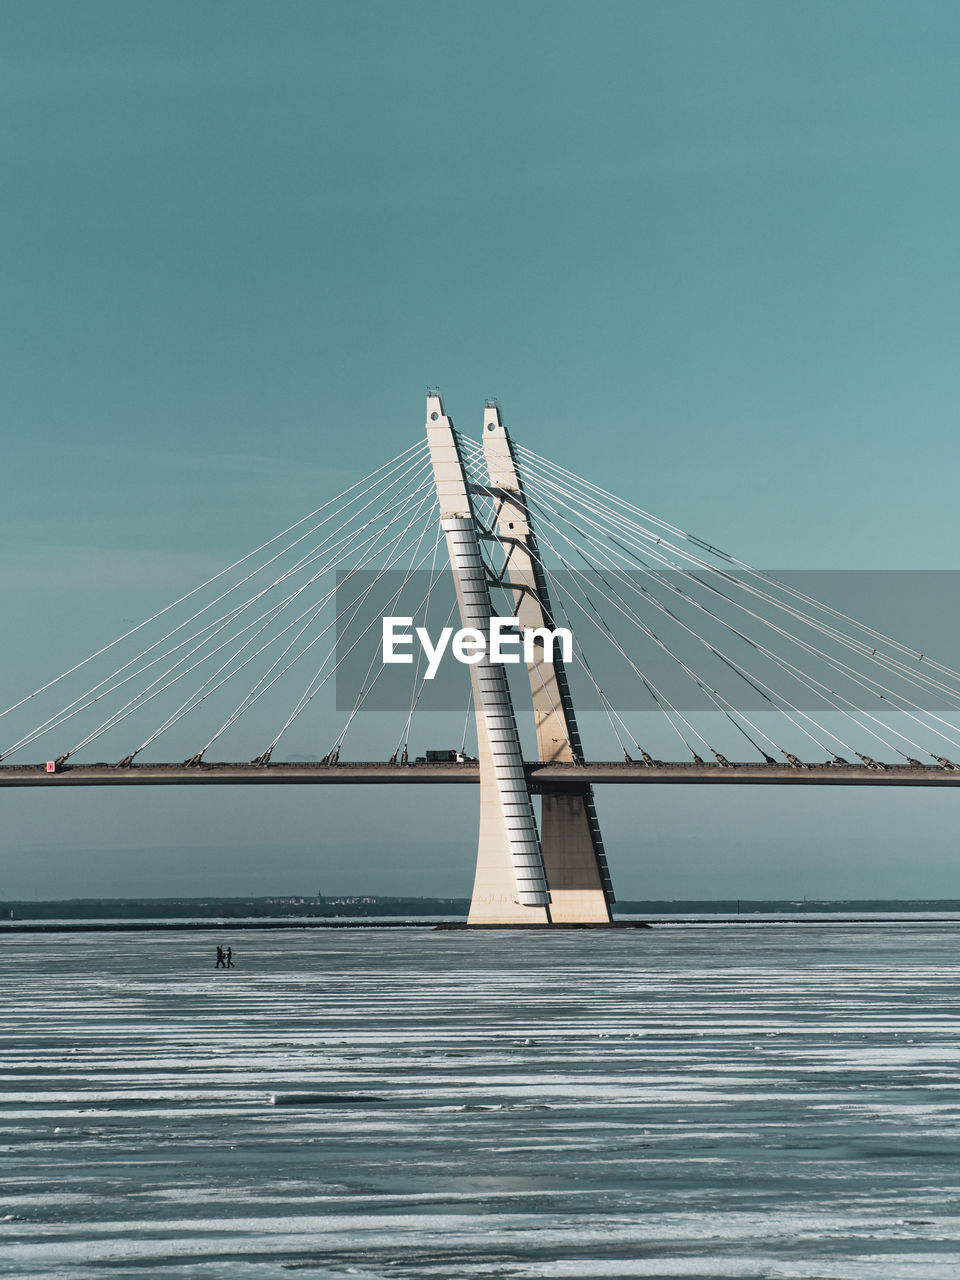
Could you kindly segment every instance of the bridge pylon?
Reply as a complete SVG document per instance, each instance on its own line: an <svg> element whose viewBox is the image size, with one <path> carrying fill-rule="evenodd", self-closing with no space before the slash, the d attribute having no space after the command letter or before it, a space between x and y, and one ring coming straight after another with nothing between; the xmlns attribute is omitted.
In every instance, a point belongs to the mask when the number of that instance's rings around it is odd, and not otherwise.
<svg viewBox="0 0 960 1280"><path fill-rule="evenodd" d="M541 830L542 853L551 901L551 918L554 923L610 923L614 897L590 783L569 783L562 791L542 793ZM482 440L491 492L496 499L499 537L507 553L505 578L517 589L514 610L523 630L555 627L547 582L515 452L497 405L489 401L485 408ZM583 752L569 684L561 655L554 652L552 662L545 661L544 645L534 646L534 663L528 666L540 762L550 763L583 764Z"/></svg>
<svg viewBox="0 0 960 1280"><path fill-rule="evenodd" d="M503 667L484 657L470 667L474 696L481 784L481 806L477 866L468 924L610 924L613 895L590 785L575 780L542 795L542 840L538 834L509 685ZM457 437L438 393L428 393L426 428L444 532L463 626L474 627L488 636L494 611L480 548L481 533ZM490 485L480 489L497 499L497 535L507 552L504 577L516 596L513 612L524 630L554 627L547 584L514 451L496 405L488 404L484 417L483 444ZM534 646L535 661L528 667L540 761L579 765L584 759L569 686L560 655L554 652L552 663Z"/></svg>
<svg viewBox="0 0 960 1280"><path fill-rule="evenodd" d="M551 922L548 891L536 821L525 770L514 710L504 669L486 654L470 666L476 720L480 774L480 815L477 866L468 924L546 925ZM462 624L489 636L493 607L479 542L477 521L458 440L438 393L428 393L426 430L444 532Z"/></svg>

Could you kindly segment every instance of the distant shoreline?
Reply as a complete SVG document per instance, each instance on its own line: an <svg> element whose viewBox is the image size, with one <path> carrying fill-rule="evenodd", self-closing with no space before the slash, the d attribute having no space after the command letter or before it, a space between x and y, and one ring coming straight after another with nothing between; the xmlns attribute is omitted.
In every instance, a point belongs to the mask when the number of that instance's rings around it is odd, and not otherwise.
<svg viewBox="0 0 960 1280"><path fill-rule="evenodd" d="M219 932L353 929L370 930L413 929L454 932L508 931L543 931L553 933L566 930L596 931L671 927L755 927L777 925L833 926L870 924L880 926L903 925L960 925L960 919L955 916L876 914L864 916L830 915L759 916L718 914L713 916L652 918L641 920L615 919L611 924L527 925L469 925L465 919L451 921L426 918L417 920L331 919L298 920L212 919L179 921L147 920L50 921L0 921L0 938L5 934L55 934L103 932Z"/></svg>
<svg viewBox="0 0 960 1280"><path fill-rule="evenodd" d="M356 895L312 898L285 895L268 897L224 898L151 898L43 900L0 900L0 933L22 933L202 931L376 928L466 929L470 902L464 898L421 898ZM960 899L734 900L660 900L623 900L614 905L614 927L657 925L739 925L821 923L853 924L960 923Z"/></svg>

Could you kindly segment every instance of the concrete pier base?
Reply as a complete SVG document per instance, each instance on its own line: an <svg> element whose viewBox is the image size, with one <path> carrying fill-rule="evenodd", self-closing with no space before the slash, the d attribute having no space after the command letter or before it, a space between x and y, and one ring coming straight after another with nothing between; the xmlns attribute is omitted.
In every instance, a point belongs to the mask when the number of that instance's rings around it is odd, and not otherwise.
<svg viewBox="0 0 960 1280"><path fill-rule="evenodd" d="M541 845L546 875L551 897L550 913L553 923L608 923L612 918L594 843L595 816L592 805L592 795L563 793L542 795L541 828Z"/></svg>

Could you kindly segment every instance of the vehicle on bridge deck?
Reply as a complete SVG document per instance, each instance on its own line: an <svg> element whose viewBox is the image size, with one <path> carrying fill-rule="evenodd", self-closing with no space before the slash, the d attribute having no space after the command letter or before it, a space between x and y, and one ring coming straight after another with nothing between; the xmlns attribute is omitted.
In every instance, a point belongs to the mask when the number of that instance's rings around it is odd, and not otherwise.
<svg viewBox="0 0 960 1280"><path fill-rule="evenodd" d="M463 752L452 749L437 749L426 751L425 755L416 757L415 763L420 764L428 763L432 764L441 763L476 763L475 758Z"/></svg>

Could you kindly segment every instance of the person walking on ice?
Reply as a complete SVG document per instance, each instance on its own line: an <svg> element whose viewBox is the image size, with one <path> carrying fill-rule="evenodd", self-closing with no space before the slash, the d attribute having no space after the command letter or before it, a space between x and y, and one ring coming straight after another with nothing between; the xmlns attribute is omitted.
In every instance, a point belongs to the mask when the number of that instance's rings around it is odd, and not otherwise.
<svg viewBox="0 0 960 1280"><path fill-rule="evenodd" d="M227 967L225 955L222 946L218 945L216 951L216 969Z"/></svg>

